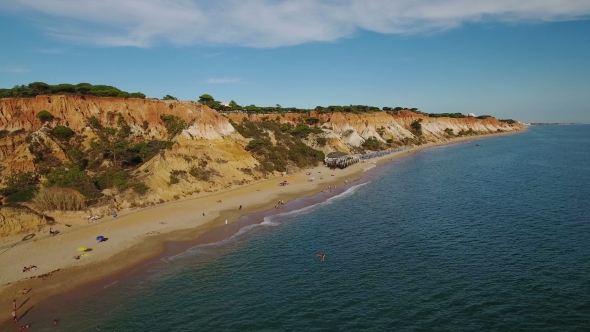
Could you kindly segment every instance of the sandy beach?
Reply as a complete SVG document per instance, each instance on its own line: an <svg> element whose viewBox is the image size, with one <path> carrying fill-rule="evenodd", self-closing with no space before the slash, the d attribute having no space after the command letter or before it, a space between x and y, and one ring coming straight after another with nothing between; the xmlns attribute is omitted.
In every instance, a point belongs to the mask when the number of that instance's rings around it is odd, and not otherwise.
<svg viewBox="0 0 590 332"><path fill-rule="evenodd" d="M332 170L322 165L301 171L288 177L275 177L225 191L167 203L144 209L121 212L117 217L107 216L93 223L74 225L67 227L59 220L52 227L61 232L55 236L49 235L49 226L33 235L22 234L0 239L0 302L4 304L7 314L1 316L0 324L10 319L8 312L13 298L20 304L27 299L26 304L20 310L19 314L53 295L63 293L133 268L163 252L168 242L190 241L209 231L225 226L225 220L229 224L235 223L244 215L273 209L279 200L290 201L303 197L312 196L332 185L341 186L363 176L367 170L378 164L407 156L429 147L463 142L517 133L522 131L482 136L458 138L441 144L427 144L356 164L342 170L338 169ZM37 270L23 272L23 266L37 265ZM104 236L108 240L98 243L96 236ZM284 187L277 184L286 179L290 184ZM91 249L85 253L78 251L79 246ZM81 254L88 254L78 260L73 257ZM310 177L314 177L314 181L309 181ZM29 293L23 294L25 288Z"/></svg>

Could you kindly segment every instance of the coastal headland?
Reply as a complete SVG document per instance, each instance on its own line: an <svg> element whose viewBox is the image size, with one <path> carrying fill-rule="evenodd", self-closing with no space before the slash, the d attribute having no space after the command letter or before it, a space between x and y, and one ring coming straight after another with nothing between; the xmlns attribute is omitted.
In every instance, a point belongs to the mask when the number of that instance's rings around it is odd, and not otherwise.
<svg viewBox="0 0 590 332"><path fill-rule="evenodd" d="M41 170L52 162L64 172L69 172L79 154L70 152L74 149L91 157L99 144L115 143L122 130L127 133L126 142L157 145L156 153L145 153L144 159L133 165L126 164L124 158L102 154L94 160L87 160L86 175L101 179L117 162L128 175L125 185L105 187L96 198L88 196L81 211L42 210L35 205L35 201L21 203L28 208L21 211L6 204L2 209L0 248L0 300L7 304L14 298L21 302L28 298L27 307L35 305L50 297L134 268L164 251L167 243L194 240L212 230L227 227L244 215L274 209L279 200L287 202L316 194L333 185L340 187L360 178L375 164L407 156L425 148L520 132L526 128L520 124L501 122L493 118L432 118L406 110L395 113L381 112L362 114L331 113L295 114L267 114L221 113L199 103L189 102L69 96L41 96L36 98L0 99L0 129L6 131L0 139L3 184L17 173L47 172L40 178L52 180L52 170ZM370 153L393 149L402 150L341 169L330 169L317 163L318 156L335 151L350 153ZM293 150L303 148L299 142L322 153L298 163L291 160L272 159L267 152L273 147L284 145ZM59 126L71 128L73 135L64 139L51 130ZM287 141L269 122L283 127L296 141ZM41 109L55 116L49 121L42 121L36 116ZM89 195L97 194L66 186L61 182L48 188L62 187ZM107 127L116 131L110 138L103 135ZM60 231L57 235L50 235L49 228ZM104 236L107 241L97 242L96 236ZM23 272L24 267L33 266L38 268ZM286 179L289 185L278 185ZM77 251L84 246L88 251Z"/></svg>

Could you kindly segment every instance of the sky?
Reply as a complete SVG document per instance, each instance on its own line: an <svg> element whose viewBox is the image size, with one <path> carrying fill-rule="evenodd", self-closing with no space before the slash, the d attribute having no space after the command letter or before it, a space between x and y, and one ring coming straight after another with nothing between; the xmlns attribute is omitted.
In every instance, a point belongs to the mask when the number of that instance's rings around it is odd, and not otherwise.
<svg viewBox="0 0 590 332"><path fill-rule="evenodd" d="M188 0L1 0L0 9L0 89L38 81L51 84L84 82L111 85L130 92L144 92L148 97L161 98L168 93L182 100L197 100L201 94L208 93L221 102L233 100L242 105L274 106L308 108L333 105L363 105L417 108L428 113L461 112L515 119L524 122L567 122L590 123L590 1L584 0Z"/></svg>

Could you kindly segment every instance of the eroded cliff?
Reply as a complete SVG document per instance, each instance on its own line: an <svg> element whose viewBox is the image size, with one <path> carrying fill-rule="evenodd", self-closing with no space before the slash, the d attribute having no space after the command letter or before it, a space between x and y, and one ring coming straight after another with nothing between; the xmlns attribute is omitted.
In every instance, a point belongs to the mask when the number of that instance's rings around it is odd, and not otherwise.
<svg viewBox="0 0 590 332"><path fill-rule="evenodd" d="M313 149L328 153L334 151L360 153L373 149L380 149L451 140L459 135L481 135L522 129L522 124L501 122L494 118L433 118L408 111L354 114L350 113L268 114L220 113L196 102L168 101L149 99L84 97L80 96L39 96L35 98L0 98L0 173L2 180L0 187L22 182L16 175L27 174L28 190L34 192L44 184L73 188L83 193L88 199L88 206L99 207L104 214L124 208L157 204L203 192L211 192L249 183L264 177L275 176L288 164L297 164L298 156L289 155L285 160L270 159L259 151L253 136L240 134L234 126L245 131L244 122L261 124L255 129L268 137L267 147L281 147L286 156L290 149L300 149L302 142ZM12 233L29 228L10 224L4 233ZM13 188L14 197L29 198L23 188ZM303 162L299 166L320 160L318 154ZM38 113L44 110L51 114L51 118L38 117ZM30 225L38 225L38 220L31 217ZM5 216L1 225L9 225ZM27 203L34 209L35 204ZM284 141L291 138L296 141Z"/></svg>

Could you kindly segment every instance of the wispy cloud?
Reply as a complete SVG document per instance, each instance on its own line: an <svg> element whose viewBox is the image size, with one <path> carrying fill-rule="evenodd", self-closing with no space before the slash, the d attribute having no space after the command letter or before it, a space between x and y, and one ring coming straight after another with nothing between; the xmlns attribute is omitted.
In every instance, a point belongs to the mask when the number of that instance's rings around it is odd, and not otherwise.
<svg viewBox="0 0 590 332"><path fill-rule="evenodd" d="M17 65L9 65L7 66L1 67L2 71L15 74L22 74L30 72L30 69L26 68L28 67Z"/></svg>
<svg viewBox="0 0 590 332"><path fill-rule="evenodd" d="M489 21L518 22L537 22L570 20L587 18L590 13L590 1L577 0L392 0L196 0L4 0L0 4L0 10L26 15L32 13L46 17L50 23L44 27L50 35L70 41L107 46L125 46L148 47L162 41L177 45L235 45L253 47L276 47L313 42L331 41L350 36L360 29L386 34L415 34L456 28L466 23Z"/></svg>
<svg viewBox="0 0 590 332"><path fill-rule="evenodd" d="M206 82L206 83L211 84L227 84L240 82L240 79L238 78L209 78Z"/></svg>

